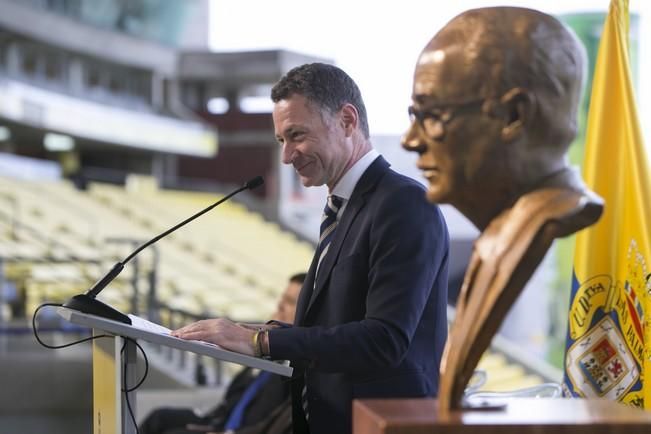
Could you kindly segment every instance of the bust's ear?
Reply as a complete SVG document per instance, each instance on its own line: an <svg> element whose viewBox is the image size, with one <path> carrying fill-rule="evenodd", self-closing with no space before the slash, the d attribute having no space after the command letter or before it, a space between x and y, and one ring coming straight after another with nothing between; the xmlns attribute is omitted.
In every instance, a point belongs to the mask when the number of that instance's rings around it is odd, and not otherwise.
<svg viewBox="0 0 651 434"><path fill-rule="evenodd" d="M514 140L524 133L526 126L532 121L536 104L534 94L523 88L517 87L508 91L501 97L500 102L502 113L505 123L501 133L502 139L506 142L510 142Z"/></svg>

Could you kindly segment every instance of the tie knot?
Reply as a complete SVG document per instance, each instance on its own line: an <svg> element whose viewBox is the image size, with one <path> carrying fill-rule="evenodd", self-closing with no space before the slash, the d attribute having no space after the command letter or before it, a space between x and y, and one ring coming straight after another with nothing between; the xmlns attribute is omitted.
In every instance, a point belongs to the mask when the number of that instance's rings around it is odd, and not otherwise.
<svg viewBox="0 0 651 434"><path fill-rule="evenodd" d="M333 223L336 219L339 210L344 200L340 197L331 195L328 196L326 204L324 208L324 213L322 217L322 231L325 223L326 227L327 226Z"/></svg>
<svg viewBox="0 0 651 434"><path fill-rule="evenodd" d="M329 195L327 199L326 209L329 208L331 212L335 213L336 214L341 206L343 202L343 200L341 197L333 195Z"/></svg>
<svg viewBox="0 0 651 434"><path fill-rule="evenodd" d="M317 254L318 260L316 273L318 274L319 267L323 259L327 253L337 225L337 215L343 203L343 199L341 197L330 195L328 197L320 227L320 233L319 242L317 250Z"/></svg>

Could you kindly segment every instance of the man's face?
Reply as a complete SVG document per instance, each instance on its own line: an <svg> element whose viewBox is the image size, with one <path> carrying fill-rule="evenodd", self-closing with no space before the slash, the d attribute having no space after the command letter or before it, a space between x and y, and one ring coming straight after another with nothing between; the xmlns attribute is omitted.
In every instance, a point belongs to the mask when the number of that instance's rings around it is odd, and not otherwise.
<svg viewBox="0 0 651 434"><path fill-rule="evenodd" d="M427 197L432 202L457 205L471 201L473 195L481 194L483 183L490 179L499 163L500 153L500 123L486 113L490 100L485 89L484 77L479 77L460 44L450 45L443 42L431 44L421 55L415 70L412 99L412 123L402 140L403 148L419 153L417 166L429 182Z"/></svg>
<svg viewBox="0 0 651 434"><path fill-rule="evenodd" d="M282 147L282 163L287 164L292 164L299 176L304 186L318 186L326 184L331 189L341 177L352 154L352 141L346 136L339 113L332 115L326 111L319 111L315 104L310 104L303 95L294 94L289 99L281 100L274 105L273 116L276 138Z"/></svg>
<svg viewBox="0 0 651 434"><path fill-rule="evenodd" d="M295 315L297 301L302 285L301 283L290 281L278 304L276 313L273 318L277 320L288 323L293 323Z"/></svg>

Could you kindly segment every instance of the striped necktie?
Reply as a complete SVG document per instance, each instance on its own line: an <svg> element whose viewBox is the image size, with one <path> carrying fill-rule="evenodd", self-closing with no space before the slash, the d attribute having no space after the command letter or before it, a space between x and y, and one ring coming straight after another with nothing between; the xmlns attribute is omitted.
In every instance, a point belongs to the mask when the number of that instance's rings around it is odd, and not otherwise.
<svg viewBox="0 0 651 434"><path fill-rule="evenodd" d="M320 228L320 235L319 244L317 250L318 257L317 270L317 275L321 263L323 259L327 254L331 242L337 225L337 214L343 203L343 199L341 197L330 195L327 200Z"/></svg>
<svg viewBox="0 0 651 434"><path fill-rule="evenodd" d="M318 262L315 277L318 273L320 265L324 257L326 256L337 225L337 214L343 203L343 199L341 197L330 195L327 200L320 228L320 236L319 243L317 247ZM302 406L306 421L309 420L309 413L306 384L303 384L301 395ZM316 277L314 283L316 284Z"/></svg>

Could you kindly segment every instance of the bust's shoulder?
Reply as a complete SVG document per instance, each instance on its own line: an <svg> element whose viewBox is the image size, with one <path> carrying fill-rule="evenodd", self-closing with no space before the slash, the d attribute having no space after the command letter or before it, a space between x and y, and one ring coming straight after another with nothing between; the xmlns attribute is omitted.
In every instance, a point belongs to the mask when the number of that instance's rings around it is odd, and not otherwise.
<svg viewBox="0 0 651 434"><path fill-rule="evenodd" d="M556 232L555 237L564 237L593 224L599 219L603 211L604 203L603 199L587 188L578 189L557 187L536 190L522 196L510 211L510 219L517 221L522 221L521 225L542 225L554 224Z"/></svg>
<svg viewBox="0 0 651 434"><path fill-rule="evenodd" d="M545 236L553 238L564 237L593 224L599 219L603 210L603 200L590 190L558 187L549 187L532 191L521 196L511 208L505 210L492 220L476 241L476 249L481 256L500 256L512 249L518 243L531 243L541 231L546 230Z"/></svg>

